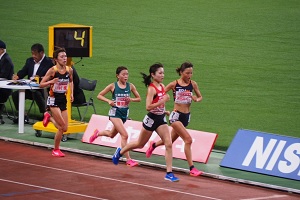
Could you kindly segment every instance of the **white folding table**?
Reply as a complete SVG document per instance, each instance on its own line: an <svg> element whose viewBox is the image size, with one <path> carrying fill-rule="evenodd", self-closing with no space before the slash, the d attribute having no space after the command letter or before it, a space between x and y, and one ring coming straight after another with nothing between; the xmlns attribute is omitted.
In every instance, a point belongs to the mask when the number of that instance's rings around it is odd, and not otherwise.
<svg viewBox="0 0 300 200"><path fill-rule="evenodd" d="M18 121L19 127L18 132L20 133L24 133L24 122L25 104L25 90L30 90L41 89L41 88L37 86L37 84L33 82L32 85L30 81L26 80L23 81L28 84L22 85L14 84L8 85L13 81L9 80L3 80L1 81L0 82L0 88L10 89L19 91L19 112L18 117L19 123Z"/></svg>

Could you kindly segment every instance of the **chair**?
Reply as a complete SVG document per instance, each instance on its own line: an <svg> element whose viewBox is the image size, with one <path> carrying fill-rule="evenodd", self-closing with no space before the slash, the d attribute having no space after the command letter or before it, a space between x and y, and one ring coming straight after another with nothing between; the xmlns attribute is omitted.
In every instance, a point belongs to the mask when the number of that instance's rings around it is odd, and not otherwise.
<svg viewBox="0 0 300 200"><path fill-rule="evenodd" d="M34 114L35 112L35 108L36 110L35 104L35 100L31 100L30 106L28 110L26 111L28 112L25 112L24 122L27 124L31 124L29 120L29 117L32 109L34 106ZM33 125L33 122L32 123Z"/></svg>
<svg viewBox="0 0 300 200"><path fill-rule="evenodd" d="M72 107L77 107L77 108L79 115L80 121L83 121L87 112L89 106L92 106L94 110L95 115L96 114L96 110L94 105L93 96L96 87L97 81L98 80L89 80L84 78L80 78L80 81L79 86L82 90L87 91L89 91L89 95L86 102L79 104L72 104ZM83 115L82 116L79 108L81 107L86 107Z"/></svg>
<svg viewBox="0 0 300 200"><path fill-rule="evenodd" d="M13 109L12 103L10 97L9 97L7 101L4 103L0 103L0 124L4 124L5 122L3 120L3 114L5 113L7 117L8 118L12 120L15 119L16 115L15 114L14 107ZM14 116L11 116L7 108L6 104L8 101L10 108L13 115Z"/></svg>
<svg viewBox="0 0 300 200"><path fill-rule="evenodd" d="M29 115L33 106L35 105L35 101L33 100L31 100L31 103L29 108L27 112L27 115Z"/></svg>
<svg viewBox="0 0 300 200"><path fill-rule="evenodd" d="M36 107L37 105L35 99L34 101L34 96L32 96L32 98L28 111L27 109L27 113L25 110L25 123L29 123L29 117L32 110L32 108L34 108L33 113L33 115L36 114ZM43 95L45 99L45 105L48 97L48 88L44 88ZM40 119L38 118L38 120L42 120Z"/></svg>

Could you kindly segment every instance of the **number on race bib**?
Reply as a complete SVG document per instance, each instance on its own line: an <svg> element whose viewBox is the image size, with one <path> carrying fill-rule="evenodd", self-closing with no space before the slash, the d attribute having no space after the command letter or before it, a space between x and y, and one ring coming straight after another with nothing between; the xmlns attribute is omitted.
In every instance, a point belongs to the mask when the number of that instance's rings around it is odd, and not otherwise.
<svg viewBox="0 0 300 200"><path fill-rule="evenodd" d="M50 95L47 100L47 105L52 106L53 106L55 102L55 98L54 97L50 97Z"/></svg>
<svg viewBox="0 0 300 200"><path fill-rule="evenodd" d="M154 123L154 120L150 118L146 115L143 120L143 122L147 127L151 128Z"/></svg>
<svg viewBox="0 0 300 200"><path fill-rule="evenodd" d="M179 113L174 111L172 111L169 118L170 121L178 121L179 119Z"/></svg>

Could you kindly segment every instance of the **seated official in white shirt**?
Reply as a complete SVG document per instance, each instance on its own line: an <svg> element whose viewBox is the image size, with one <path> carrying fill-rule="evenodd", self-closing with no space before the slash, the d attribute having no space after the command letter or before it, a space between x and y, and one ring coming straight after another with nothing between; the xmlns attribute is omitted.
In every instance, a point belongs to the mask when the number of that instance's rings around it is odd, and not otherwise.
<svg viewBox="0 0 300 200"><path fill-rule="evenodd" d="M15 80L27 78L33 80L35 76L36 78L37 76L39 80L40 79L45 76L46 72L54 65L51 59L45 56L44 49L44 48L41 44L37 43L32 45L31 50L32 57L31 57L27 59L25 64L21 70L15 75L13 76L13 80ZM25 93L25 99L35 100L41 114L38 119L43 119L43 113L44 113L46 109L44 93L43 89L39 90L26 90ZM16 110L18 110L19 102L19 95L18 91L14 91L12 95L13 100ZM13 121L18 124L18 122L17 118Z"/></svg>

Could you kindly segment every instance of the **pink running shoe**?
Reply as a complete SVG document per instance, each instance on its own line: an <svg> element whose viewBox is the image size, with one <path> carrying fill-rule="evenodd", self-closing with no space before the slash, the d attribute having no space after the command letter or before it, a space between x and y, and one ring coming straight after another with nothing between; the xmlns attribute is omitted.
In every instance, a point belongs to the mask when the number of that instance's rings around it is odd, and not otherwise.
<svg viewBox="0 0 300 200"><path fill-rule="evenodd" d="M50 119L51 115L47 112L45 112L44 115L43 122L43 126L46 127L47 127L47 126L50 121Z"/></svg>
<svg viewBox="0 0 300 200"><path fill-rule="evenodd" d="M52 155L56 157L63 157L66 155L64 154L59 150L61 149L55 149L52 151Z"/></svg>
<svg viewBox="0 0 300 200"><path fill-rule="evenodd" d="M149 145L149 147L146 152L146 157L149 158L150 158L154 150L153 146L154 142L155 141L151 141Z"/></svg>
<svg viewBox="0 0 300 200"><path fill-rule="evenodd" d="M134 167L138 165L139 164L135 161L131 159L129 160L127 160L126 165L132 167Z"/></svg>
<svg viewBox="0 0 300 200"><path fill-rule="evenodd" d="M198 169L194 167L191 171L190 169L190 175L193 176L200 176L203 172L198 170Z"/></svg>
<svg viewBox="0 0 300 200"><path fill-rule="evenodd" d="M98 129L95 129L93 134L89 139L90 144L91 143L98 137L98 133L99 133Z"/></svg>

